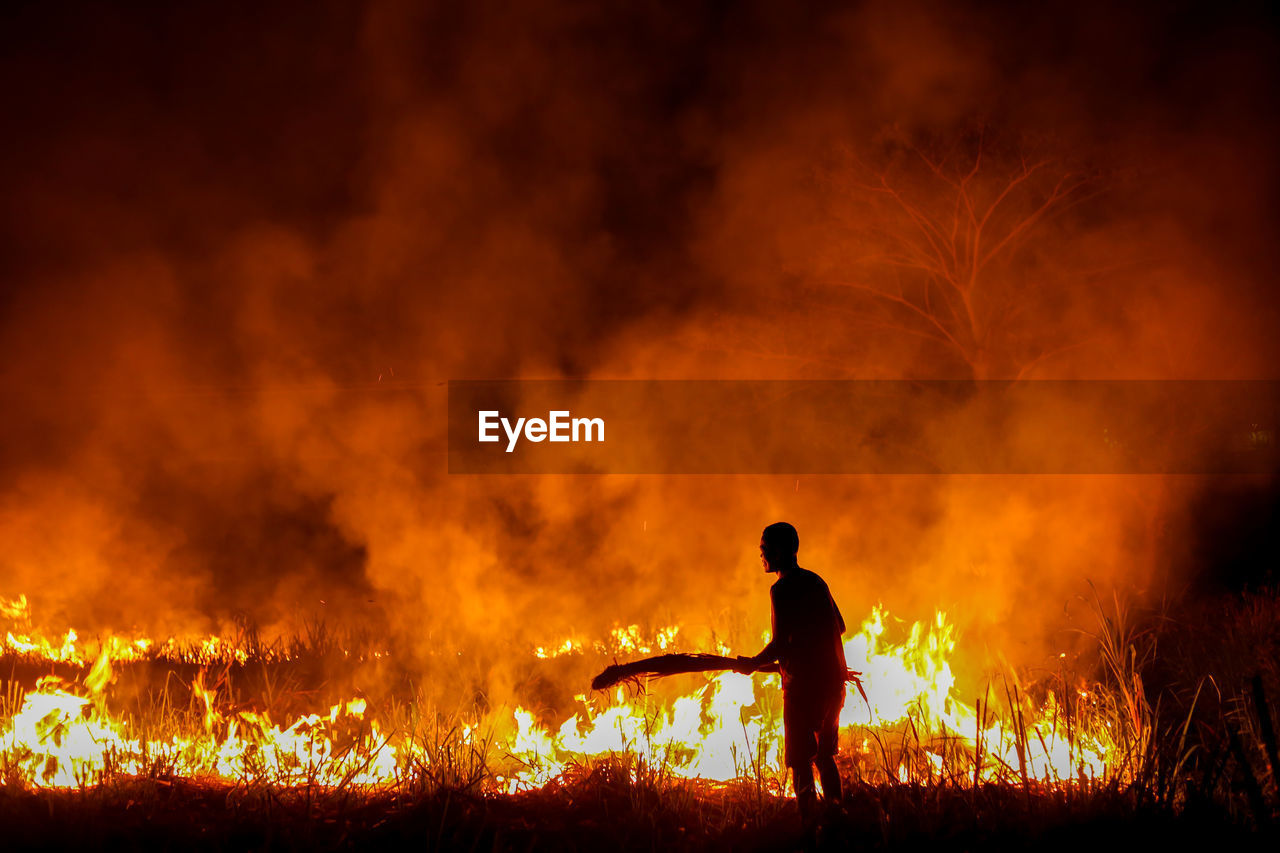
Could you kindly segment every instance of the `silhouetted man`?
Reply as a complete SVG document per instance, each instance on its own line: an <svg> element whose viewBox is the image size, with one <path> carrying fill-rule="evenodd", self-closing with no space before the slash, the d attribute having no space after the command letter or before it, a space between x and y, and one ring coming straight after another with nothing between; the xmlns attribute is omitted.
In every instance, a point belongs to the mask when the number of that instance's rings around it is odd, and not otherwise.
<svg viewBox="0 0 1280 853"><path fill-rule="evenodd" d="M823 578L797 565L798 533L790 523L778 522L765 527L760 542L761 557L766 573L777 573L779 578L771 587L772 638L763 651L751 658L742 657L742 671L749 672L776 661L782 674L785 763L791 770L798 803L803 820L812 820L816 814L817 800L812 764L818 767L825 799L832 804L841 801L841 782L835 762L838 737L838 720L844 699L847 667L841 638L846 626Z"/></svg>

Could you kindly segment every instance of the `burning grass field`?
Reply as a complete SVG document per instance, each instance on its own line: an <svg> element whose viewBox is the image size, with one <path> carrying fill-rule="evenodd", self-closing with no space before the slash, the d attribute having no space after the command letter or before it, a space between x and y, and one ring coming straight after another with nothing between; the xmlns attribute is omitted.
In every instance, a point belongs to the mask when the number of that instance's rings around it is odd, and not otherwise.
<svg viewBox="0 0 1280 853"><path fill-rule="evenodd" d="M678 629L619 628L603 640L568 639L530 650L518 668L524 704L498 705L479 694L464 706L444 707L428 673L409 672L368 637L337 637L315 624L303 636L267 643L255 634L165 640L123 636L89 639L37 630L25 597L5 602L4 692L0 706L0 819L14 848L80 846L126 849L332 849L371 846L465 849L787 849L804 842L821 848L1028 845L1058 848L1200 841L1246 847L1267 842L1280 804L1274 715L1280 598L1268 591L1159 614L1129 614L1119 601L1095 602L1098 620L1094 652L1051 674L992 673L980 695L964 702L950 664L964 646L943 613L910 625L877 608L846 641L849 664L863 672L867 697L850 688L842 721L840 768L847 787L845 807L826 816L815 837L802 837L780 759L780 692L775 676L683 675L586 694L591 674L605 664L682 646Z"/></svg>

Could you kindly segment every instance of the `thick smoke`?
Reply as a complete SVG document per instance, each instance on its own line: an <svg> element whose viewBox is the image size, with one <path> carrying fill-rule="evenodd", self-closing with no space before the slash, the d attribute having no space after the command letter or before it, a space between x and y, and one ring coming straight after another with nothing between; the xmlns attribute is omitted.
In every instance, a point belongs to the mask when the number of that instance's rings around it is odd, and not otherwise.
<svg viewBox="0 0 1280 853"><path fill-rule="evenodd" d="M852 622L878 600L915 619L943 605L989 654L1033 662L1075 622L1089 582L1156 598L1179 591L1189 578L1178 522L1200 485L1158 478L467 478L444 473L445 380L488 377L809 378L1008 378L1042 355L1029 378L1270 378L1278 307L1270 289L1276 220L1275 31L1253 26L1252 9L1123 11L1073 4L1002 14L950 4L904 3L786 9L765 4L482 6L404 4L269 5L241 18L214 4L126 10L32 6L7 12L0 370L1 594L29 593L38 615L99 628L205 632L242 618L285 633L314 616L382 629L421 659L453 649L526 649L569 632L596 636L615 624L684 622L691 642L734 628L754 639L767 624L767 600L754 549L760 527L785 517L801 529L802 563L825 572ZM1028 157L1053 175L1085 176L1081 192L1035 223L984 276L985 338L969 351L941 346L858 288L920 287L919 268L896 280L869 259L902 247L904 220L866 186L886 176L922 209L946 213L947 181L920 166L919 151L937 157L951 179L982 154L974 193L992 200ZM1053 184L1028 183L1004 215L1027 218Z"/></svg>

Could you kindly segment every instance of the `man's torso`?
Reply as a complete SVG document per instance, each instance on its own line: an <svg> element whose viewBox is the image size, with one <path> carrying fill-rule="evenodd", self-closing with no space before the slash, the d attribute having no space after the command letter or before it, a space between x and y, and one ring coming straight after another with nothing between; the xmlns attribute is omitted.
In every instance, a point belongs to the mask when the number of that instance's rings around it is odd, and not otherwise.
<svg viewBox="0 0 1280 853"><path fill-rule="evenodd" d="M826 584L816 573L797 567L778 580L770 590L777 630L781 637L785 651L780 661L784 686L790 692L823 694L836 689L843 690L845 671L841 642L844 623Z"/></svg>

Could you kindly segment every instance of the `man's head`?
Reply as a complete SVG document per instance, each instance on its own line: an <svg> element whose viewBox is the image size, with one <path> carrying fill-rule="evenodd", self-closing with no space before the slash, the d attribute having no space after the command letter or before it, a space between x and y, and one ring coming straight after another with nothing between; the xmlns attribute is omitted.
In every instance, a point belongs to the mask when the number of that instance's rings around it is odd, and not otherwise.
<svg viewBox="0 0 1280 853"><path fill-rule="evenodd" d="M796 529L788 522L776 522L763 529L760 544L761 559L766 572L786 571L796 566L799 541Z"/></svg>

